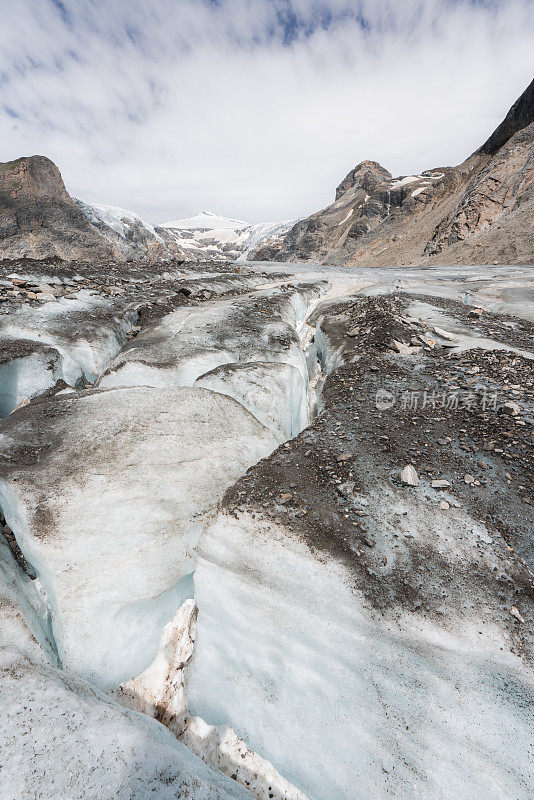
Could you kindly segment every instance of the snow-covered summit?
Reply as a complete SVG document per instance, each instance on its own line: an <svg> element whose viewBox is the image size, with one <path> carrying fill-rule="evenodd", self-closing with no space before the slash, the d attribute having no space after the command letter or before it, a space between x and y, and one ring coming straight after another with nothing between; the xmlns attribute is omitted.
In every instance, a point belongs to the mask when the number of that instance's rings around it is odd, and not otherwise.
<svg viewBox="0 0 534 800"><path fill-rule="evenodd" d="M196 258L244 260L261 244L269 243L273 237L281 237L294 224L295 220L252 224L244 221L225 217L210 211L202 211L194 216L165 223L157 228L169 244L183 251L191 258Z"/></svg>
<svg viewBox="0 0 534 800"><path fill-rule="evenodd" d="M75 198L76 203L92 225L126 256L153 255L172 255L194 260L207 259L243 260L261 244L271 243L271 239L281 237L294 224L295 220L252 224L245 221L228 218L211 211L202 211L190 217L178 219L155 226L132 211L106 204L90 204Z"/></svg>
<svg viewBox="0 0 534 800"><path fill-rule="evenodd" d="M242 230L250 226L250 223L240 220L224 217L212 211L202 211L188 218L179 219L161 224L159 227L166 228L172 228L192 230L201 230L228 229L236 231Z"/></svg>

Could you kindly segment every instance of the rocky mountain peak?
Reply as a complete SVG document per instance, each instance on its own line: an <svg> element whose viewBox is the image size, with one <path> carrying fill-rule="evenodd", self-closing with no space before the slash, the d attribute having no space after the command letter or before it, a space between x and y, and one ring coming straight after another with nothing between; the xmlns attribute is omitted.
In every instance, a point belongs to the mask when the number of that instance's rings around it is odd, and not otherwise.
<svg viewBox="0 0 534 800"><path fill-rule="evenodd" d="M5 201L5 193L21 195L27 194L34 198L52 198L66 201L70 199L57 166L47 157L40 155L23 157L0 165L0 196Z"/></svg>
<svg viewBox="0 0 534 800"><path fill-rule="evenodd" d="M425 264L533 264L532 233L533 208L532 177L534 166L534 80L518 99L489 139L471 156L457 167L440 167L394 178L387 170L375 161L363 161L352 170L337 187L335 201L327 207L298 222L282 239L277 248L259 249L252 255L258 259L376 266L397 266Z"/></svg>
<svg viewBox="0 0 534 800"><path fill-rule="evenodd" d="M370 193L375 190L379 183L393 179L391 173L383 167L378 162L366 160L361 162L352 170L346 176L336 189L335 199L338 200L348 189L361 188Z"/></svg>
<svg viewBox="0 0 534 800"><path fill-rule="evenodd" d="M522 94L512 106L505 118L489 138L475 153L487 155L492 156L516 133L534 122L534 79Z"/></svg>
<svg viewBox="0 0 534 800"><path fill-rule="evenodd" d="M101 237L67 192L59 170L51 160L41 155L35 155L0 164L0 239L3 258L12 259L27 257L42 259L51 257L72 258L113 257L117 255L113 247Z"/></svg>

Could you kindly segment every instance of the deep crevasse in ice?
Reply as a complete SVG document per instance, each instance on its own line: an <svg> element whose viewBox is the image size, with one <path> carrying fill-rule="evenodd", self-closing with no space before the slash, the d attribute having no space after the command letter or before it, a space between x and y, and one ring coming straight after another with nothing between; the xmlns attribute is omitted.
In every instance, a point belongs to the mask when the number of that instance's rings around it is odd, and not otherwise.
<svg viewBox="0 0 534 800"><path fill-rule="evenodd" d="M60 394L46 402L54 408L38 426L29 407L7 422L1 444L9 462L40 427L49 449L45 464L37 461L8 469L0 483L0 505L26 558L35 570L52 619L53 635L61 663L107 687L140 673L154 658L163 626L192 591L191 574L195 567L196 541L225 489L247 469L308 423L307 366L296 332L305 318L307 306L318 294L318 287L306 286L301 290L256 292L236 302L241 329L227 332L237 356L267 351L274 361L248 362L206 374L194 388L151 388L144 386L93 390L84 394ZM228 324L229 303L223 302L195 310L196 320L191 329L196 360L207 357L220 346L220 333ZM181 360L189 356L191 341L182 342L180 327L166 342L168 360L180 369ZM169 364L161 364L159 371L166 375ZM188 321L188 309L179 319Z"/></svg>
<svg viewBox="0 0 534 800"><path fill-rule="evenodd" d="M299 338L309 304L318 295L315 286L299 291L257 293L237 304L240 329L230 329L231 350L222 349L225 365L204 374L192 388L169 388L102 388L82 394L61 394L49 401L55 409L43 432L52 445L51 456L43 472L36 462L8 475L0 485L0 504L28 560L38 575L43 613L54 625L39 623L41 639L49 632L62 664L107 688L141 673L154 658L162 628L191 593L196 541L225 488L279 443L297 434L308 422L308 368ZM256 797L305 798L227 726L216 728L188 715L180 735L192 750L214 766L241 781ZM180 369L184 360L194 376L221 355L219 333L227 326L227 303L198 311L191 327L193 347L183 349L182 328L165 337L170 361ZM14 418L3 443L6 452L15 452L23 439L33 436L34 424L29 407L20 421ZM169 365L160 363L154 367L164 374ZM133 382L146 383L146 371ZM227 363L228 355L240 363ZM26 632L18 636L24 646ZM195 336L208 321L201 337Z"/></svg>

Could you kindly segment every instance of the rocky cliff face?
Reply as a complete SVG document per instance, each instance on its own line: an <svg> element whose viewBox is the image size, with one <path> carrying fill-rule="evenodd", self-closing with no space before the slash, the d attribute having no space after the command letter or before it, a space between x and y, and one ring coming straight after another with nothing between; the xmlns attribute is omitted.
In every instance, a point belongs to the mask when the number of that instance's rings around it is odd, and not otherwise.
<svg viewBox="0 0 534 800"><path fill-rule="evenodd" d="M29 257L41 259L53 256L78 259L97 258L114 258L120 256L113 245L100 235L67 192L57 166L48 158L41 156L31 156L0 164L0 249L2 257L10 259Z"/></svg>
<svg viewBox="0 0 534 800"><path fill-rule="evenodd" d="M534 261L533 235L534 231L534 80L486 143L458 167L442 167L417 174L393 179L390 173L376 162L364 161L352 170L338 186L334 203L293 226L278 247L258 248L253 255L257 260L310 261L331 264L346 263L381 266L442 263L505 263L528 264Z"/></svg>

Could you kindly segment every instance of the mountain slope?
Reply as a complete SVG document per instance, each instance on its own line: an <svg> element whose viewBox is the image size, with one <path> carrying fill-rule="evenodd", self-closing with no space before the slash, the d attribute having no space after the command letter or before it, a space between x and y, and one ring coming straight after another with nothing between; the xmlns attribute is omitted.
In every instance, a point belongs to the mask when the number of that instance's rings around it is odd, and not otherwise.
<svg viewBox="0 0 534 800"><path fill-rule="evenodd" d="M11 259L23 257L42 258L57 256L61 258L109 258L117 255L112 244L101 237L67 192L57 166L46 157L35 155L0 164L0 250L2 257Z"/></svg>
<svg viewBox="0 0 534 800"><path fill-rule="evenodd" d="M418 174L394 179L388 171L375 162L364 161L352 170L337 188L334 203L293 226L277 248L258 247L252 256L258 260L311 261L330 264L346 263L381 266L442 263L507 263L526 264L534 262L534 188L534 80L484 145L459 166L438 168Z"/></svg>
<svg viewBox="0 0 534 800"><path fill-rule="evenodd" d="M125 257L165 256L167 249L163 239L156 231L153 225L139 217L134 212L110 205L96 204L90 204L75 198L76 204L96 229Z"/></svg>

